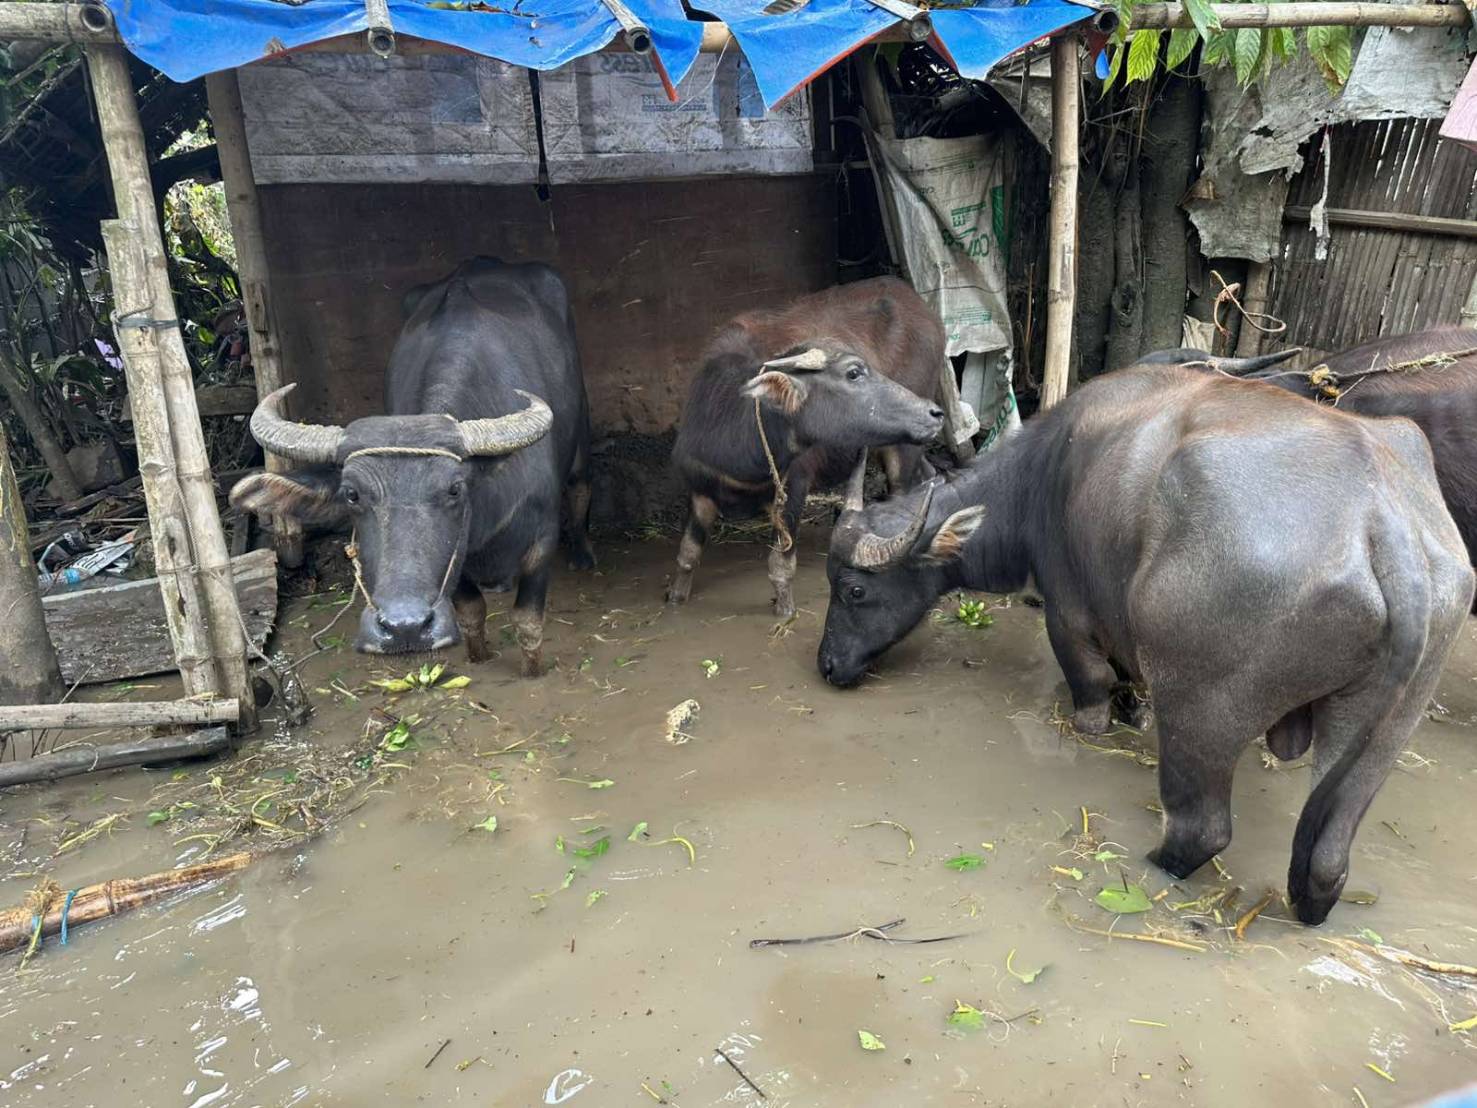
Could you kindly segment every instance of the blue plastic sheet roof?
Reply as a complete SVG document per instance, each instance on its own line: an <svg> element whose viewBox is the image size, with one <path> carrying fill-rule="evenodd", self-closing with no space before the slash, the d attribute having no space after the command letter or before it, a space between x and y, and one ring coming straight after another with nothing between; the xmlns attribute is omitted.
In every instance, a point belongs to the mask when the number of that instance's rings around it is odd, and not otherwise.
<svg viewBox="0 0 1477 1108"><path fill-rule="evenodd" d="M134 54L178 82L333 38L370 30L364 0L107 0L124 42ZM546 71L603 48L620 34L620 24L598 0L387 0L392 31L433 41L517 65ZM693 0L693 5L726 22L750 64L766 106L771 107L899 20L866 0L811 0L800 5L762 0ZM1070 0L979 0L973 8L933 9L934 45L965 77L982 78L998 61L1037 40L1090 17L1093 10ZM703 24L689 18L680 0L626 0L627 5L652 32L654 60L672 93L699 53Z"/></svg>

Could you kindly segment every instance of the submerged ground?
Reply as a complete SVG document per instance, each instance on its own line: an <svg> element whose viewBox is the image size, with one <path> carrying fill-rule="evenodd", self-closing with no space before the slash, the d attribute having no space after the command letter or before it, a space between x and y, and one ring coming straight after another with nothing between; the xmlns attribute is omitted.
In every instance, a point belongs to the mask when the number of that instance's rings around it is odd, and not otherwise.
<svg viewBox="0 0 1477 1108"><path fill-rule="evenodd" d="M949 601L856 692L827 689L813 665L826 588L816 529L803 537L795 625L774 633L761 547L742 542L711 547L688 608L669 612L659 604L673 542L605 544L601 574L565 574L552 591L548 648L559 669L536 683L516 679L513 654L477 668L448 653L449 689L391 692L368 685L415 667L352 655L337 639L303 668L318 711L305 728L248 744L235 759L181 770L120 771L0 796L0 906L21 903L45 873L66 888L247 848L261 854L242 876L50 941L23 969L13 954L0 969L0 1102L8 1106L449 1104L614 1106L759 1104L761 1096L717 1052L720 1047L777 1108L862 1108L924 1105L1407 1104L1477 1075L1476 1031L1449 1030L1477 1014L1477 981L1387 961L1392 948L1439 962L1477 964L1477 888L1470 817L1477 778L1477 644L1470 629L1440 688L1447 719L1425 722L1365 821L1354 853L1350 895L1321 930L1291 924L1279 898L1236 939L1231 927L1271 888L1281 889L1307 769L1266 767L1258 746L1245 755L1235 790L1236 840L1215 867L1175 884L1141 860L1157 835L1152 739L1125 734L1092 749L1050 721L1065 690L1034 608L996 609L992 627L966 627ZM902 918L897 938L963 937L933 944L891 944L872 938L751 950L750 939L841 933ZM335 609L321 601L287 609L283 646L298 654ZM1154 898L1149 913L1116 916L1094 903L1099 890L1128 883ZM688 698L701 705L690 721L668 713ZM1102 930L1170 940L1109 940ZM864 1051L862 1030L886 1046Z"/></svg>

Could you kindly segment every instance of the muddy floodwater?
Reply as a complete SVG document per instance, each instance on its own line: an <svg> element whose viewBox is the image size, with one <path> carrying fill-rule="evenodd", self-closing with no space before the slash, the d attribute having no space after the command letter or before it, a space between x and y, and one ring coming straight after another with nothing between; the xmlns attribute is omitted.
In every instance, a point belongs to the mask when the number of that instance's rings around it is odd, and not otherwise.
<svg viewBox="0 0 1477 1108"><path fill-rule="evenodd" d="M1451 1030L1477 1014L1477 979L1413 968L1397 957L1476 965L1477 646L1470 628L1439 689L1446 716L1423 722L1357 837L1347 899L1319 930L1293 924L1280 898L1307 768L1266 766L1260 745L1246 752L1235 787L1235 840L1216 866L1176 883L1142 861L1158 830L1152 736L1121 734L1090 747L1052 724L1052 706L1067 696L1036 609L1019 604L994 610L992 627L966 627L948 600L854 692L826 688L813 663L827 596L819 528L804 529L794 625L775 631L761 545L711 546L687 607L669 612L660 602L674 541L605 542L599 574L562 574L552 591L546 651L558 668L537 682L516 678L516 648L473 668L458 649L443 658L458 688L394 692L371 687L424 661L359 657L338 643L303 666L317 714L296 735L254 740L234 759L177 769L115 771L0 796L0 903L20 904L46 873L65 889L242 849L263 851L244 874L48 941L22 970L15 953L0 968L0 1105L21 1106L462 1104L607 1108L760 1104L796 1108L997 1105L1406 1104L1477 1078L1477 1030ZM342 767L345 791L321 790L315 816L292 808L307 748ZM952 941L892 944L873 937L751 950L750 940L842 933L901 919L885 936ZM334 609L298 601L284 610L284 648L300 654ZM1101 888L1142 885L1151 910L1119 917L1094 903ZM1232 928L1272 888L1280 893L1237 939ZM129 695L170 695L166 682Z"/></svg>

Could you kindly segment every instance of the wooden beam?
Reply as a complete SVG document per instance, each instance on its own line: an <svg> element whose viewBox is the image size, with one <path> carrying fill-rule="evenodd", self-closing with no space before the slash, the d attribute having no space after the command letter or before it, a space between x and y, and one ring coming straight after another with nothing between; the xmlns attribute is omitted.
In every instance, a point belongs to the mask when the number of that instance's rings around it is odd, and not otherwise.
<svg viewBox="0 0 1477 1108"><path fill-rule="evenodd" d="M182 701L75 703L0 707L0 732L81 729L119 727L145 727L171 725L202 726L233 722L239 718L239 703L232 699L220 699L206 702Z"/></svg>
<svg viewBox="0 0 1477 1108"><path fill-rule="evenodd" d="M139 737L108 744L80 744L29 758L0 763L0 787L49 781L114 768L200 757L223 752L231 747L231 739L225 727L219 726L181 735Z"/></svg>
<svg viewBox="0 0 1477 1108"><path fill-rule="evenodd" d="M1326 213L1329 224L1435 235L1444 237L1477 238L1477 220L1419 215L1410 213L1360 210L1339 208L1326 208ZM1284 223L1307 225L1310 219L1311 209L1305 206L1288 206L1284 212Z"/></svg>
<svg viewBox="0 0 1477 1108"><path fill-rule="evenodd" d="M1258 318L1267 311L1273 264L1252 261L1248 263L1246 282L1242 300L1245 316ZM1263 332L1249 322L1249 318L1243 318L1237 339L1234 356L1238 358L1254 357L1261 353L1262 337Z"/></svg>
<svg viewBox="0 0 1477 1108"><path fill-rule="evenodd" d="M1078 202L1080 91L1079 41L1075 35L1066 34L1052 40L1052 171L1049 226L1046 341L1040 407L1046 409L1061 401L1066 395L1069 375L1076 292L1076 253Z"/></svg>
<svg viewBox="0 0 1477 1108"><path fill-rule="evenodd" d="M149 170L147 152L127 56L120 45L94 45L86 48L92 89L121 225L130 225L143 258L145 286L135 290L135 303L141 302L147 314L133 322L157 333L160 371L171 440L191 546L200 579L200 595L209 618L207 626L221 694L239 699L243 706L240 724L247 731L254 729L255 715L247 663L247 645L231 579L227 544L221 523L194 391L193 374L181 333ZM114 277L115 294L123 294Z"/></svg>
<svg viewBox="0 0 1477 1108"><path fill-rule="evenodd" d="M1462 4L1393 4L1314 0L1310 1L1263 4L1211 4L1211 8L1222 29L1329 26L1374 27L1440 27L1463 28L1471 24L1471 15ZM1182 3L1143 3L1133 7L1130 30L1179 27L1189 28L1195 25Z"/></svg>
<svg viewBox="0 0 1477 1108"><path fill-rule="evenodd" d="M270 294L269 268L259 198L250 156L237 72L230 70L209 75L206 80L210 111L218 147L223 181L237 258L237 270L251 338L250 346L257 394L263 397L283 387L285 380L278 332ZM276 516L272 520L274 543L281 564L295 569L303 562L303 532L300 524L292 517ZM284 472L291 466L285 459L268 452L265 465L269 472Z"/></svg>

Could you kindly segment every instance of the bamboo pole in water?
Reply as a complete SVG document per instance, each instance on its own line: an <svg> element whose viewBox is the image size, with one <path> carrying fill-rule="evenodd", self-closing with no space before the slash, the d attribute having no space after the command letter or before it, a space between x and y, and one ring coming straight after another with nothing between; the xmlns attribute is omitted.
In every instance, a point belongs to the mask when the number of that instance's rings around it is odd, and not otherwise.
<svg viewBox="0 0 1477 1108"><path fill-rule="evenodd" d="M156 569L168 628L187 697L213 696L222 692L211 656L205 612L201 606L195 575L195 561L184 513L183 499L177 476L159 362L159 331L151 326L130 326L128 322L153 319L153 297L148 293L137 227L112 219L101 225L114 293L116 332L128 385L140 471L153 542Z"/></svg>
<svg viewBox="0 0 1477 1108"><path fill-rule="evenodd" d="M69 929L137 908L164 897L244 869L252 860L250 853L239 853L215 861L132 879L117 879L77 889L68 904L67 895L56 888L45 898L44 917L41 922L41 938L60 933L64 910ZM38 904L25 904L0 913L0 953L15 950L30 943L35 932Z"/></svg>
<svg viewBox="0 0 1477 1108"><path fill-rule="evenodd" d="M206 76L206 85L237 258L237 270L251 338L250 350L258 397L267 397L285 384L279 341L270 290L268 265L259 198L248 147L237 71L228 70ZM303 558L303 537L300 523L287 516L275 516L272 520L274 543L279 561L290 569L301 565ZM284 472L288 467L284 459L268 451L265 465L269 472Z"/></svg>
<svg viewBox="0 0 1477 1108"><path fill-rule="evenodd" d="M221 693L241 701L241 729L254 730L255 712L247 666L247 644L232 581L228 549L220 518L195 396L193 376L178 324L134 88L124 50L121 46L98 45L87 48L90 77L120 221L133 225L144 263L145 286L137 291L152 310L147 319L133 321L155 330L170 435L189 533L201 581L200 593L208 615L208 630Z"/></svg>
<svg viewBox="0 0 1477 1108"><path fill-rule="evenodd" d="M1080 92L1079 41L1072 33L1058 35L1052 42L1052 176L1050 202L1046 342L1040 408L1045 409L1061 401L1067 393L1076 291L1076 242L1077 238Z"/></svg>

